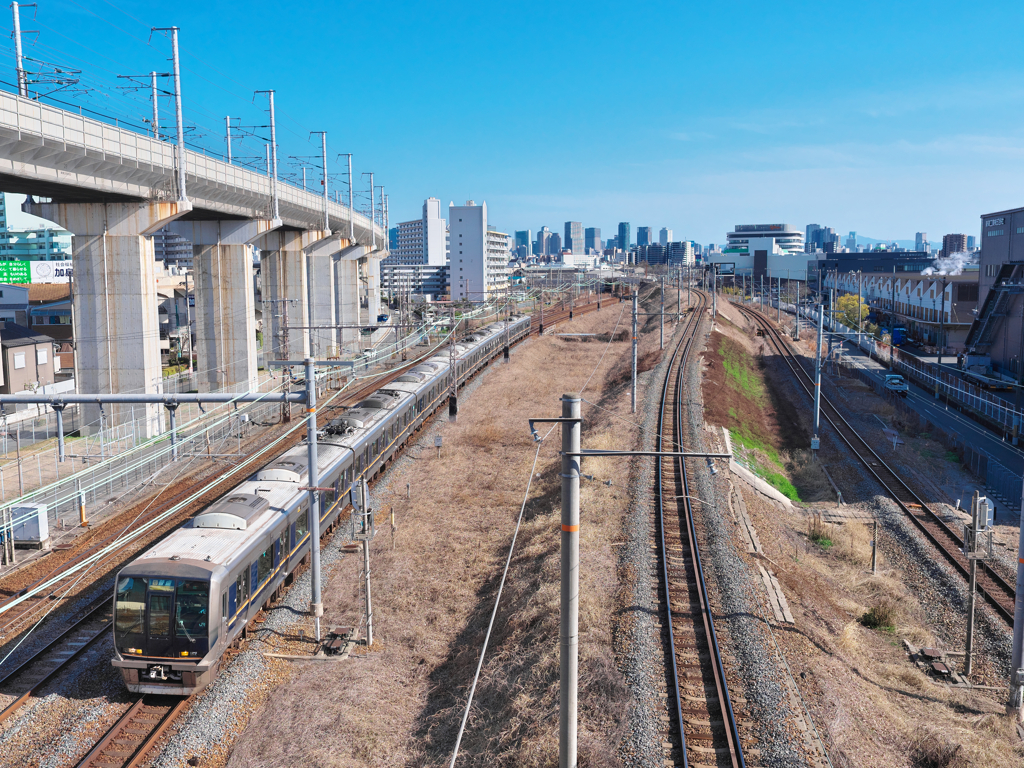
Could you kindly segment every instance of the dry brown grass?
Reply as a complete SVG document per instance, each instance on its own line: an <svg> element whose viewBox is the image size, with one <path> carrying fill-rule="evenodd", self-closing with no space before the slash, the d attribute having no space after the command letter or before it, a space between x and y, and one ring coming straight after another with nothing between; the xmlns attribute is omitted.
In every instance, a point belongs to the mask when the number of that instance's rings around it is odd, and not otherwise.
<svg viewBox="0 0 1024 768"><path fill-rule="evenodd" d="M535 449L527 427L527 417L559 415L561 393L580 389L607 348L608 354L584 396L628 416L628 389L609 388L605 375L629 349L629 342L581 344L547 336L519 348L508 366L497 364L471 396L461 399L458 423L443 425L444 447L440 462L431 444L409 452L415 458L391 480L391 490L374 493L382 513L372 555L376 642L370 653L345 662L299 669L293 681L278 691L274 708L261 711L240 739L229 764L236 766L316 765L321 766L447 765L490 614ZM460 766L550 766L557 754L559 510L558 429L544 444L461 753ZM610 544L617 539L627 501L622 487L586 481L581 490L580 712L580 765L614 766L629 699L612 653L613 611L617 586L615 553ZM356 623L361 613L357 564L354 557L325 587L325 624ZM632 445L635 433L585 404L584 446L591 447ZM600 313L582 315L564 329L573 332L611 333L624 305L619 328L628 327L628 305L611 304ZM590 459L582 471L621 483L623 471L614 461ZM392 551L388 512L393 506L398 522ZM411 483L411 500L405 497L405 483Z"/></svg>

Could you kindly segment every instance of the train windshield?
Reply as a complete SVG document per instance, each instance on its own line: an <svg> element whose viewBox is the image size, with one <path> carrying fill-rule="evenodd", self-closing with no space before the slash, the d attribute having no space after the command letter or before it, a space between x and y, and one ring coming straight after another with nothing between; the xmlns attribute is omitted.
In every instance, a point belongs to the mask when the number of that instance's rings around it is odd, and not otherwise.
<svg viewBox="0 0 1024 768"><path fill-rule="evenodd" d="M137 655L188 657L204 655L208 646L207 641L209 622L209 582L197 580L132 576L119 578L115 603L115 644L122 654Z"/></svg>

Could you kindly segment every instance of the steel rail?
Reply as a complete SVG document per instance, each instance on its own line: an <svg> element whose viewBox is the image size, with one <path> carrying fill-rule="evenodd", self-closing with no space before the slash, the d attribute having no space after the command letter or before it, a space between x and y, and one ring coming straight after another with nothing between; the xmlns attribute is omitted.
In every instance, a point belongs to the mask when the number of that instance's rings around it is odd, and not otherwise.
<svg viewBox="0 0 1024 768"><path fill-rule="evenodd" d="M674 460L684 494L682 498L688 538L700 601L702 622L712 658L715 682L719 705L726 728L726 736L731 764L736 768L746 768L738 728L729 693L701 561L692 509L689 498L689 487L684 458L677 456ZM658 420L658 449L663 451L668 408L673 407L675 426L674 442L681 448L683 444L683 420L682 395L686 365L700 325L700 318L707 305L707 295L698 291L699 304L689 316L684 336L674 351L664 382ZM660 457L656 464L656 480L659 534L662 567L661 572L667 606L666 610L677 721L682 749L684 768L690 765L686 739L675 644L675 630L672 618L672 603L668 562L668 551L665 534L664 459ZM675 381L675 397L672 403L667 402L673 377Z"/></svg>
<svg viewBox="0 0 1024 768"><path fill-rule="evenodd" d="M95 620L96 615L109 609L111 594L104 594L94 600L89 610L79 619L75 621L65 630L39 648L17 666L4 674L0 681L0 686L4 685L7 681L24 671L40 657L54 648L68 636L75 632L83 625Z"/></svg>
<svg viewBox="0 0 1024 768"><path fill-rule="evenodd" d="M391 370L377 375L349 392L340 392L336 402L332 402L328 414L353 405L396 379L421 362L422 357ZM8 605L17 601L30 591L47 582L52 582L56 575L111 544L121 534L117 534L92 543L43 577L0 600L0 615ZM204 476L171 496L154 505L136 525L145 524L176 506L206 485L211 485L211 477ZM63 580L52 584L54 588L48 592L37 596L37 602L31 603L27 609L16 615L0 629L0 633L5 632L19 622L40 601L51 597L64 584ZM252 473L243 467L221 476L202 496L206 495L234 478ZM301 442L302 435L297 431L292 435L284 435L285 451ZM104 556L102 560L115 559L121 554L118 549ZM201 498L192 503L201 504ZM70 572L65 578L75 575ZM131 510L126 510L125 514L129 514Z"/></svg>
<svg viewBox="0 0 1024 768"><path fill-rule="evenodd" d="M153 703L154 694L145 694L137 699L127 711L121 715L86 755L74 765L78 768L88 768L95 765L102 759L105 768L109 768L111 759L120 759L116 756L104 758L103 752L112 742L122 736L146 707L165 706ZM194 697L181 697L174 701L152 726L149 733L134 750L129 753L121 762L121 768L134 768L143 762L147 754Z"/></svg>
<svg viewBox="0 0 1024 768"><path fill-rule="evenodd" d="M65 638L83 624L94 619L94 615L105 608L105 604L114 597L112 589L94 600L93 606L85 616L68 629L64 631L12 671L0 679L0 685L27 669L34 661L57 646ZM71 655L34 684L17 699L0 712L0 722L6 719L25 703L36 689L48 682L59 672L79 656L98 639L106 635L114 625L111 620ZM345 400L356 401L363 399L368 393L376 391L415 365L420 364L418 359L372 380L349 393ZM134 754L124 766L135 766L166 728L178 715L190 698L184 698L165 716L155 733ZM233 476L245 468L240 469L221 477L204 495L222 487L225 482L230 482ZM495 358L500 354L500 350L496 350L493 356L469 377L465 378L467 382L473 378ZM90 759L102 745L97 745L86 757ZM345 405L332 405L330 411L344 409ZM141 706L141 698L125 716ZM528 338L528 334L513 342L513 346ZM188 489L193 490L209 479L200 481ZM85 551L92 551L98 545L92 545ZM106 735L114 739L113 729ZM301 439L293 439L292 444L298 444ZM17 594L24 594L31 587L22 590ZM112 552L109 557L116 557L117 552ZM183 494L179 493L175 495L176 499ZM50 576L36 582L38 584ZM167 503L160 507L166 509ZM162 538L163 533L155 538ZM291 436L285 435L286 440ZM120 719L115 728L121 723ZM202 503L198 499L195 503ZM88 764L83 761L82 765Z"/></svg>
<svg viewBox="0 0 1024 768"><path fill-rule="evenodd" d="M932 544L945 556L947 560L965 579L969 577L968 565L959 557L961 540L937 513L929 507L848 422L835 405L822 394L821 403L824 417L871 474ZM1012 626L1015 589L1003 577L984 562L979 562L978 589L986 600L1004 621ZM810 377L771 320L750 308L737 305L739 309L750 316L767 331L772 344L784 359L805 393L814 397ZM881 476L879 469L893 477L899 487L895 488ZM1004 604L995 593L994 588L1003 593L1009 604ZM928 527L930 523L940 532L945 543ZM925 519L909 506L910 502L921 509ZM913 500L908 502L900 498L901 492Z"/></svg>
<svg viewBox="0 0 1024 768"><path fill-rule="evenodd" d="M90 646L109 632L113 625L111 621L89 638L69 656L38 680L27 690L0 712L0 724L26 703L33 693L52 679L61 671L86 651Z"/></svg>

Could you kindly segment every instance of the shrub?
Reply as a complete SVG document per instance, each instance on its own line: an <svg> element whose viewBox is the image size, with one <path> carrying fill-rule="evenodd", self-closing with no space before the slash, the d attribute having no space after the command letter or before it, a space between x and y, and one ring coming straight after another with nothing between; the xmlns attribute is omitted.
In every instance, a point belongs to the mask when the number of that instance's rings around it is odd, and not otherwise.
<svg viewBox="0 0 1024 768"><path fill-rule="evenodd" d="M867 628L891 632L895 631L899 610L898 604L894 600L887 598L883 598L874 606L869 609L860 619L860 623Z"/></svg>

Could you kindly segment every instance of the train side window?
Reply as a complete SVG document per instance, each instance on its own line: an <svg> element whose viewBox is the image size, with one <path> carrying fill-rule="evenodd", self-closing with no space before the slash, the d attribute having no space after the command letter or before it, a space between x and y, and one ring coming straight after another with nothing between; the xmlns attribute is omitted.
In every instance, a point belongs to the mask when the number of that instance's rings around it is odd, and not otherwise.
<svg viewBox="0 0 1024 768"><path fill-rule="evenodd" d="M221 607L221 618L224 619L228 617L228 591L224 591L222 594Z"/></svg>
<svg viewBox="0 0 1024 768"><path fill-rule="evenodd" d="M307 514L303 513L302 512L296 522L296 545L305 537L309 530Z"/></svg>
<svg viewBox="0 0 1024 768"><path fill-rule="evenodd" d="M280 562L286 559L289 551L288 547L289 531L286 527L281 533L278 540Z"/></svg>
<svg viewBox="0 0 1024 768"><path fill-rule="evenodd" d="M294 521L290 526L290 537L291 545L289 551L290 552L296 548L298 539L296 529L296 524Z"/></svg>
<svg viewBox="0 0 1024 768"><path fill-rule="evenodd" d="M257 574L256 585L262 585L268 578L273 568L272 563L272 546L261 553L257 561Z"/></svg>
<svg viewBox="0 0 1024 768"><path fill-rule="evenodd" d="M357 458L355 471L357 475L362 472L363 466L363 456L359 455Z"/></svg>

